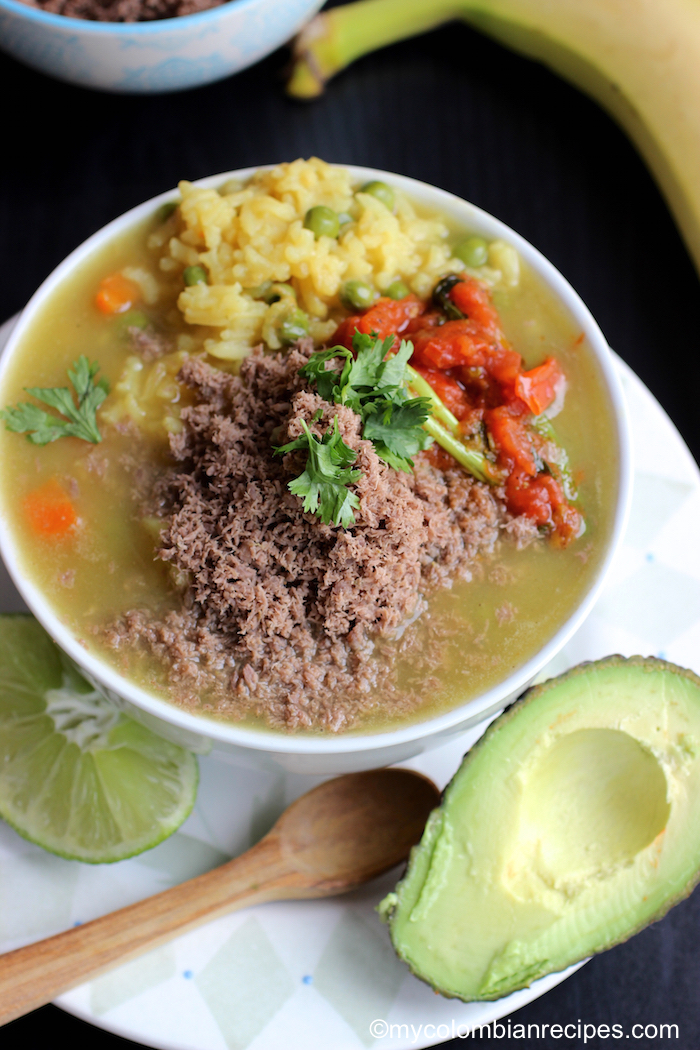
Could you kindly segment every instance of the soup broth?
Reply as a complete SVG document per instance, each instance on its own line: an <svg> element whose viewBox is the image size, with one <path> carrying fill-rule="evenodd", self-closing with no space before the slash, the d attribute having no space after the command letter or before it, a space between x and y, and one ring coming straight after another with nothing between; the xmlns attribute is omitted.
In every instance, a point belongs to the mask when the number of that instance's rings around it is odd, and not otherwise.
<svg viewBox="0 0 700 1050"><path fill-rule="evenodd" d="M154 526L142 518L143 494L172 463L167 444L168 430L177 430L179 410L192 396L175 378L185 358L203 354L213 328L187 322L177 304L183 288L182 268L161 268L163 215L158 215L98 251L55 290L39 311L5 375L0 397L3 406L28 400L24 388L66 387L66 372L81 355L99 363L100 375L109 380L111 392L96 416L104 440L95 445L70 436L40 447L14 432L0 431L2 507L15 539L20 570L37 584L59 617L87 649L153 694L214 718L231 718L264 728L265 718L235 702L218 703L214 691L195 699L191 690L170 680L168 666L141 647L113 648L104 630L135 608L160 617L182 605L182 591L169 565L154 556ZM427 594L427 609L391 636L376 639L377 652L395 667L395 683L420 701L385 709L380 690L349 731L378 731L430 717L480 695L533 657L578 605L597 572L611 532L618 472L617 442L612 411L596 359L569 315L536 275L521 264L518 286L496 286L492 294L507 338L530 369L553 355L567 378L567 395L555 422L558 439L568 453L586 531L563 549L541 538L520 551L506 534L475 566L471 578ZM134 355L133 330L143 320L129 312L107 315L95 307L96 291L105 277L124 270L145 272L159 285L156 301L136 305L167 343L169 352L150 362ZM57 483L75 509L76 525L59 536L28 526L27 508L33 494ZM215 367L237 372L237 358L207 357ZM335 300L329 315L335 323L348 313ZM136 390L140 416L127 403ZM452 242L468 235L469 231L452 231Z"/></svg>

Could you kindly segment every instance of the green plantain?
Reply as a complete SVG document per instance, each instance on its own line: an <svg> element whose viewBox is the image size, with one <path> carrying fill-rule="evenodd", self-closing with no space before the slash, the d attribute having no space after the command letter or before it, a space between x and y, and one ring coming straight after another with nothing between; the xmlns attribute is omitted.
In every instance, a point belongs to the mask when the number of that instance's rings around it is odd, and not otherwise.
<svg viewBox="0 0 700 1050"><path fill-rule="evenodd" d="M296 62L288 86L289 93L302 99L317 96L329 78L353 61L372 50L432 28L450 20L461 19L517 51L542 62L597 100L625 129L648 164L666 198L698 269L700 270L700 0L361 0L316 16L300 34L295 45Z"/></svg>

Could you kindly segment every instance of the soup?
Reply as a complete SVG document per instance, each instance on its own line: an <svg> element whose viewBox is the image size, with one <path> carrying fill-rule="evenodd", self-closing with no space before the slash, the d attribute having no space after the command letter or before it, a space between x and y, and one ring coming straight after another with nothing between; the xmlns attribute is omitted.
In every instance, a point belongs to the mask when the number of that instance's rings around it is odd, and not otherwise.
<svg viewBox="0 0 700 1050"><path fill-rule="evenodd" d="M97 363L111 390L95 414L99 444L69 436L38 446L16 433L0 432L3 499L22 565L83 645L152 693L205 716L300 732L377 731L433 716L479 695L528 661L572 613L594 578L611 532L617 476L617 446L612 412L597 362L568 314L508 244L486 241L419 209L383 183L356 188L342 171L314 161L281 166L243 186L226 184L217 191L182 185L182 202L110 243L73 272L43 305L6 372L0 400L5 405L28 401L24 390L66 387L66 373L82 355ZM406 472L366 424L377 430L377 394L361 386L365 430L349 407L323 398L307 367L322 346L350 346L362 327L386 340L383 357L397 350L402 336L413 341L411 395L438 393L443 422L470 464L482 464L487 481L469 474L439 445L418 439ZM311 447L276 455L274 450L300 438L302 419L320 443L335 419L342 422L348 461L342 469L361 476L333 489L344 511L306 510L289 484L302 478ZM260 480L230 481L246 455L265 475L266 492L279 491L284 508L248 507ZM255 449L232 444L222 459L222 424L239 419L243 410L258 428ZM345 575L327 586L317 549L343 561ZM304 570L286 565L276 538L290 534ZM383 480L381 520L369 522L374 475ZM198 564L188 538L202 526L207 556ZM346 585L353 574L368 598L361 603ZM222 543L233 533L243 538L222 558ZM275 556L276 571L261 577L261 560ZM257 571L250 602L241 580ZM342 354L322 363L340 374ZM220 490L241 495L221 507ZM376 583L388 564L397 575ZM395 413L410 395L397 392ZM290 395L271 397L281 382Z"/></svg>

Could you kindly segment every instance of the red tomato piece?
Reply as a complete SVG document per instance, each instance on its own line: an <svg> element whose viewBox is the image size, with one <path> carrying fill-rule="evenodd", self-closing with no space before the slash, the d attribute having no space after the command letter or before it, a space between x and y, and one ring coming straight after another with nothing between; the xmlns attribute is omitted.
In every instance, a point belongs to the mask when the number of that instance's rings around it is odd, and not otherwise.
<svg viewBox="0 0 700 1050"><path fill-rule="evenodd" d="M361 332L368 334L376 331L380 338L386 338L392 334L401 334L407 327L410 321L424 312L425 304L413 294L401 300L396 300L386 297L379 298L373 306L369 308L362 317L358 327Z"/></svg>
<svg viewBox="0 0 700 1050"><path fill-rule="evenodd" d="M507 344L500 344L492 349L488 365L488 371L495 380L504 387L512 391L515 385L517 393L517 381L522 365L522 356L515 351L510 349Z"/></svg>
<svg viewBox="0 0 700 1050"><path fill-rule="evenodd" d="M378 337L384 339L393 334L400 335L406 330L411 321L420 316L425 310L425 303L412 294L401 300L394 300L387 297L380 298L362 315L354 315L342 320L333 338L335 344L343 345L348 349L352 349L352 339L356 330L364 334L377 333Z"/></svg>
<svg viewBox="0 0 700 1050"><path fill-rule="evenodd" d="M556 546L563 547L567 546L570 542L578 537L581 531L582 517L577 509L567 503L566 502L559 512L555 513L556 528L553 538Z"/></svg>
<svg viewBox="0 0 700 1050"><path fill-rule="evenodd" d="M523 400L534 415L538 415L542 412L553 402L559 385L563 378L563 374L557 361L549 356L544 363L526 372L521 373L515 380L515 394Z"/></svg>
<svg viewBox="0 0 700 1050"><path fill-rule="evenodd" d="M559 482L552 476L544 474L539 476L537 480L548 491L552 512L552 516L555 527L553 539L559 546L564 547L579 534L581 523L581 516L577 509L569 504Z"/></svg>
<svg viewBox="0 0 700 1050"><path fill-rule="evenodd" d="M330 345L343 345L347 350L352 350L352 342L355 331L359 329L362 319L361 315L346 317L341 323L334 334L333 338Z"/></svg>
<svg viewBox="0 0 700 1050"><path fill-rule="evenodd" d="M532 444L526 428L522 421L514 416L508 405L486 410L485 416L486 424L499 453L499 457L524 474L534 477L537 473L537 468L532 448Z"/></svg>
<svg viewBox="0 0 700 1050"><path fill-rule="evenodd" d="M421 314L409 321L404 333L405 338L412 338L413 333L423 330L441 326L446 321L444 316L440 311L432 310Z"/></svg>
<svg viewBox="0 0 700 1050"><path fill-rule="evenodd" d="M506 497L509 511L515 516L524 515L531 519L539 526L547 526L552 524L552 511L548 489L541 484L541 478L531 478L524 472L515 469L509 475L506 481Z"/></svg>
<svg viewBox="0 0 700 1050"><path fill-rule="evenodd" d="M491 348L491 343L481 327L470 320L457 320L448 322L439 327L420 330L413 336L415 361L427 368L441 370L462 365L477 367L486 365Z"/></svg>
<svg viewBox="0 0 700 1050"><path fill-rule="evenodd" d="M449 293L449 297L465 316L479 325L494 338L500 337L500 323L498 315L492 301L489 288L479 280L463 274L463 279L453 286Z"/></svg>
<svg viewBox="0 0 700 1050"><path fill-rule="evenodd" d="M523 514L540 526L553 528L552 539L555 544L561 547L567 546L578 534L581 526L581 517L578 511L567 502L560 484L550 475L540 474L533 479L515 469L509 476L506 482L506 495L509 511L515 515Z"/></svg>

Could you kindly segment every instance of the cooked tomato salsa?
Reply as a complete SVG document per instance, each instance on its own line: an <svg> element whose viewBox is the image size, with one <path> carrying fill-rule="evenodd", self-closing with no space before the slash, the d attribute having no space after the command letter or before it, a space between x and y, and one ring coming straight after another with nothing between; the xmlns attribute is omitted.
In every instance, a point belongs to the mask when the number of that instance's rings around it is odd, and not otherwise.
<svg viewBox="0 0 700 1050"><path fill-rule="evenodd" d="M511 347L504 334L488 287L477 279L465 274L445 276L436 286L430 303L410 294L398 301L384 296L363 313L343 320L333 339L350 350L355 330L385 338L391 335L413 342L412 366L424 378L458 422L459 433L465 443L494 458L493 480L504 484L508 510L515 516L524 515L550 534L553 544L566 546L583 531L583 517L567 496L574 493L560 447L552 454L552 430L550 422L538 419L563 392L566 380L557 360L550 356L534 368L526 369L521 355ZM431 453L436 463L445 463L445 451L435 446Z"/></svg>

